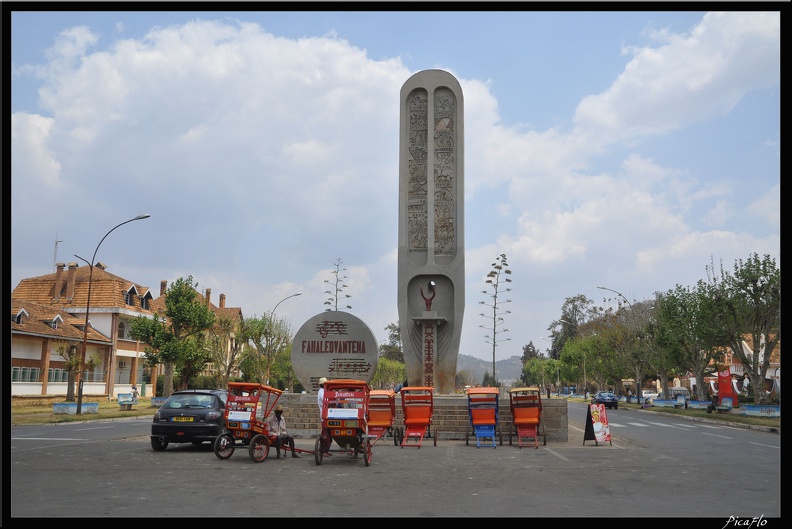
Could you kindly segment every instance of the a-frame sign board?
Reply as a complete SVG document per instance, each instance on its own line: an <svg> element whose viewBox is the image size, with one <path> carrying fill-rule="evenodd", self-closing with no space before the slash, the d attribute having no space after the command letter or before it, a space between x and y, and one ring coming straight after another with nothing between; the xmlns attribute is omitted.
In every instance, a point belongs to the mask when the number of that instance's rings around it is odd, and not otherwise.
<svg viewBox="0 0 792 529"><path fill-rule="evenodd" d="M595 447L600 442L609 442L612 446L612 442L609 430L609 425L606 412L605 405L601 404L591 404L587 406L587 415L585 423L584 441L583 442L584 446L586 440L595 440Z"/></svg>

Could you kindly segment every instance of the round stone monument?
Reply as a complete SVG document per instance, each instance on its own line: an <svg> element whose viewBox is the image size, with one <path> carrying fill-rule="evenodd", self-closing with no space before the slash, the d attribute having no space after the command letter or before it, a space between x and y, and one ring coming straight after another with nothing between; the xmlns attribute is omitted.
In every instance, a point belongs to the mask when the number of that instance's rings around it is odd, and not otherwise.
<svg viewBox="0 0 792 529"><path fill-rule="evenodd" d="M325 311L311 318L303 324L296 334L292 346L291 358L294 371L301 384L310 391L317 391L319 379L323 377L330 379L354 379L370 382L376 369L379 356L376 337L365 323L354 315L341 311Z"/></svg>

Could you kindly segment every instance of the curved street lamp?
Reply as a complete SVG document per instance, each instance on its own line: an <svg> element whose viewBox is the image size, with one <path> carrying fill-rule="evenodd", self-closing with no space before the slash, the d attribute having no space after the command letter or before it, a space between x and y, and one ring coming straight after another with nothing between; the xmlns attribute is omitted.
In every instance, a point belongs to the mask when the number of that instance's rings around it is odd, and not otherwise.
<svg viewBox="0 0 792 529"><path fill-rule="evenodd" d="M610 291L616 294L623 299L628 305L628 306L632 307L632 306L629 300L621 293L615 290L605 287L601 286L597 286L596 288Z"/></svg>
<svg viewBox="0 0 792 529"><path fill-rule="evenodd" d="M143 214L118 224L106 233L97 245L90 262L74 253L75 257L87 263L90 267L84 329L83 335L83 339L80 356L80 368L78 374L78 398L76 414L81 415L83 393L85 362L87 347L89 316L93 272L96 255L100 246L109 234L122 225L135 221L149 218L150 214Z"/></svg>
<svg viewBox="0 0 792 529"><path fill-rule="evenodd" d="M267 360L266 381L266 385L270 386L270 370L271 358L273 326L273 322L274 314L278 306L284 301L288 299L293 297L300 296L303 292L298 292L282 299L277 303L270 313L269 320L270 331L269 336L269 341L267 349Z"/></svg>

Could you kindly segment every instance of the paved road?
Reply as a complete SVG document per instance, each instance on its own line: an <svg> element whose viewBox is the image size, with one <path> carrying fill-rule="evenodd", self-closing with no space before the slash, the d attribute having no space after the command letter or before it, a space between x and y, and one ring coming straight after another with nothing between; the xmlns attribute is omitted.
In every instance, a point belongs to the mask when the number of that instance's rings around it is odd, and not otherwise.
<svg viewBox="0 0 792 529"><path fill-rule="evenodd" d="M577 412L570 410L570 442L548 444L537 449L505 445L492 449L466 445L464 441L424 440L421 448L398 448L387 438L374 445L371 465L367 468L362 459L336 453L317 466L309 453L301 459L269 459L256 465L242 448L226 461L216 458L209 444L172 446L164 452L154 452L148 443L149 420L142 420L12 428L11 453L11 517L398 517L655 517L714 518L713 525L722 528L729 516L780 518L780 435L704 424L636 412L612 413L614 444L583 444L582 423L573 417ZM313 440L298 439L298 447L313 451Z"/></svg>

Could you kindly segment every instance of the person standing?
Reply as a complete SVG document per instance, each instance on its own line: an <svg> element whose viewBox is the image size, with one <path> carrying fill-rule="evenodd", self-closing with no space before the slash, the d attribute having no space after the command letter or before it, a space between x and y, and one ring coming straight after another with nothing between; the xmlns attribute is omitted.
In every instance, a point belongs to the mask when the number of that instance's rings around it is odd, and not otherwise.
<svg viewBox="0 0 792 529"><path fill-rule="evenodd" d="M301 456L296 453L295 446L295 442L293 436L289 435L287 432L285 420L283 417L283 408L281 405L277 405L273 413L267 421L267 425L269 430L270 435L276 435L275 446L277 451L276 455L276 459L280 458L281 446L285 443L288 445L292 452L292 458L300 458ZM287 457L284 453L284 459Z"/></svg>
<svg viewBox="0 0 792 529"><path fill-rule="evenodd" d="M320 421L323 419L322 410L323 412L324 387L324 385L327 381L326 377L319 378L319 387L317 395L319 411Z"/></svg>
<svg viewBox="0 0 792 529"><path fill-rule="evenodd" d="M323 426L323 403L325 391L324 386L327 381L327 377L321 377L319 380L319 388L317 394L318 394L317 398L319 410L319 414L320 430ZM325 453L329 453L330 445L332 441L331 438L327 437L323 441ZM323 431L323 437L325 434L324 429Z"/></svg>

